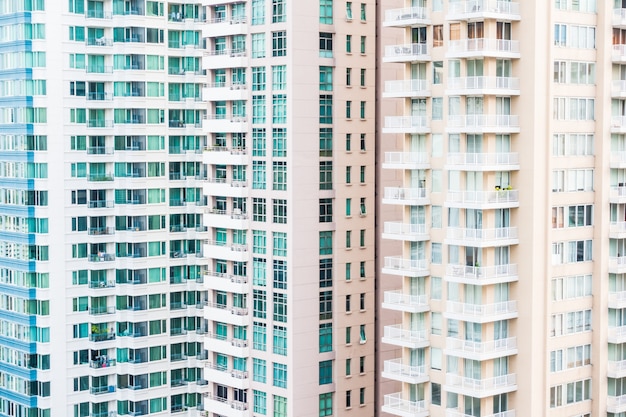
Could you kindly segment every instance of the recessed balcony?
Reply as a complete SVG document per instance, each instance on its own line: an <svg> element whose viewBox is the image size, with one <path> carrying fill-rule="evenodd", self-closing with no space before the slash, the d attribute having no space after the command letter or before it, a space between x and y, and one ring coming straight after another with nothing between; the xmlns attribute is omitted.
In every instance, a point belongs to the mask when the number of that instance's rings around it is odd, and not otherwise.
<svg viewBox="0 0 626 417"><path fill-rule="evenodd" d="M463 395L478 398L482 398L507 393L517 389L516 374L511 374L488 378L480 379L475 379L453 374L447 373L445 387L446 391L453 392Z"/></svg>
<svg viewBox="0 0 626 417"><path fill-rule="evenodd" d="M383 164L383 169L410 169L414 170L421 169L430 169L430 161L428 153L424 152L419 152L385 152L385 158Z"/></svg>
<svg viewBox="0 0 626 417"><path fill-rule="evenodd" d="M506 1L486 0L469 0L471 1L450 2L446 20L468 20L497 19L500 21L516 21L521 19L519 8L519 3Z"/></svg>
<svg viewBox="0 0 626 417"><path fill-rule="evenodd" d="M426 205L430 204L430 200L428 196L425 188L412 188L390 187L384 187L383 204L415 205Z"/></svg>
<svg viewBox="0 0 626 417"><path fill-rule="evenodd" d="M626 256L617 255L619 256L610 256L609 259L608 272L617 274L626 273Z"/></svg>
<svg viewBox="0 0 626 417"><path fill-rule="evenodd" d="M609 395L607 398L607 412L616 414L626 412L626 395L617 396L613 396Z"/></svg>
<svg viewBox="0 0 626 417"><path fill-rule="evenodd" d="M447 229L446 243L450 245L462 246L485 247L507 246L517 244L519 244L518 232L516 227L504 227L488 229L458 228L451 227Z"/></svg>
<svg viewBox="0 0 626 417"><path fill-rule="evenodd" d="M613 186L610 188L609 201L611 203L619 204L623 204L626 203L626 186L621 185L619 186Z"/></svg>
<svg viewBox="0 0 626 417"><path fill-rule="evenodd" d="M446 207L453 207L471 209L488 209L511 208L519 207L519 195L517 190L495 190L493 191L448 191L445 203Z"/></svg>
<svg viewBox="0 0 626 417"><path fill-rule="evenodd" d="M390 134L411 134L430 133L431 129L429 123L429 118L426 116L385 116L384 122L383 133Z"/></svg>
<svg viewBox="0 0 626 417"><path fill-rule="evenodd" d="M614 44L612 50L612 61L615 63L622 63L626 62L626 44Z"/></svg>
<svg viewBox="0 0 626 417"><path fill-rule="evenodd" d="M384 361L384 366L382 374L383 378L414 384L418 384L426 382L429 380L426 365L415 366L417 365L410 365L403 363L402 359L393 359Z"/></svg>
<svg viewBox="0 0 626 417"><path fill-rule="evenodd" d="M488 415L484 416L487 417L516 417L516 413L515 410L506 410L508 411L503 411ZM465 413L457 410L451 409L446 409L446 412L445 417L473 417L473 416L465 414Z"/></svg>
<svg viewBox="0 0 626 417"><path fill-rule="evenodd" d="M399 256L384 257L384 265L381 273L399 276L409 276L413 277L426 276L430 274L429 265L425 259L406 259Z"/></svg>
<svg viewBox="0 0 626 417"><path fill-rule="evenodd" d="M202 26L202 37L206 38L223 37L241 34L245 34L247 28L245 15L238 17L233 17L229 19L225 18L211 19L207 19Z"/></svg>
<svg viewBox="0 0 626 417"><path fill-rule="evenodd" d="M386 10L384 19L383 26L388 27L400 27L422 25L428 25L431 23L428 14L428 9L424 7L418 7L414 7Z"/></svg>
<svg viewBox="0 0 626 417"><path fill-rule="evenodd" d="M622 169L626 168L626 152L624 151L611 151L610 154L610 167L613 168Z"/></svg>
<svg viewBox="0 0 626 417"><path fill-rule="evenodd" d="M412 330L404 329L401 324L393 325L385 326L382 342L388 344L415 349L422 348L429 346L428 331L426 330Z"/></svg>
<svg viewBox="0 0 626 417"><path fill-rule="evenodd" d="M203 155L203 162L209 165L244 165L248 163L249 154L247 148L234 148L218 147L207 147Z"/></svg>
<svg viewBox="0 0 626 417"><path fill-rule="evenodd" d="M391 310L413 313L418 313L427 311L430 309L428 301L428 297L426 294L418 295L405 294L401 289L396 291L385 291L382 307Z"/></svg>
<svg viewBox="0 0 626 417"><path fill-rule="evenodd" d="M612 20L612 24L613 28L626 29L626 9L622 8L616 8L618 9L613 9Z"/></svg>
<svg viewBox="0 0 626 417"><path fill-rule="evenodd" d="M223 178L207 178L204 187L204 194L210 196L240 197L247 197L249 192L247 181L238 179L234 180L231 180Z"/></svg>
<svg viewBox="0 0 626 417"><path fill-rule="evenodd" d="M626 98L626 80L614 80L613 82L612 80L611 96L615 98Z"/></svg>
<svg viewBox="0 0 626 417"><path fill-rule="evenodd" d="M626 377L626 360L617 361L613 361L609 360L607 366L607 376L610 378L621 378Z"/></svg>
<svg viewBox="0 0 626 417"><path fill-rule="evenodd" d="M422 62L432 61L428 50L427 44L423 43L415 43L413 44L409 44L389 45L385 46L384 53L383 62L388 63L399 63Z"/></svg>
<svg viewBox="0 0 626 417"><path fill-rule="evenodd" d="M614 327L609 327L608 332L608 342L611 343L625 343L626 341L626 326L618 326Z"/></svg>
<svg viewBox="0 0 626 417"><path fill-rule="evenodd" d="M447 86L446 95L484 95L511 96L520 94L519 82L519 78L509 77L483 76L474 76L472 77L449 77Z"/></svg>
<svg viewBox="0 0 626 417"><path fill-rule="evenodd" d="M451 301L447 301L446 318L477 323L484 323L512 319L518 317L517 302L514 300L489 304L473 304Z"/></svg>
<svg viewBox="0 0 626 417"><path fill-rule="evenodd" d="M477 114L472 115L452 115L448 117L446 125L446 132L451 133L498 133L502 134L511 133L520 133L519 117L515 115Z"/></svg>
<svg viewBox="0 0 626 417"><path fill-rule="evenodd" d="M520 58L519 41L515 40L496 39L484 38L470 38L465 39L450 41L447 53L445 58L463 58L484 57L507 58L511 59Z"/></svg>
<svg viewBox="0 0 626 417"><path fill-rule="evenodd" d="M425 224L411 224L399 222L385 222L382 237L385 239L407 241L420 241L429 240L430 237Z"/></svg>
<svg viewBox="0 0 626 417"><path fill-rule="evenodd" d="M203 117L202 129L208 133L245 133L248 128L248 123L246 117L210 114Z"/></svg>
<svg viewBox="0 0 626 417"><path fill-rule="evenodd" d="M626 291L621 291L619 292L609 292L608 300L608 304L609 308L619 309L624 308L626 308Z"/></svg>
<svg viewBox="0 0 626 417"><path fill-rule="evenodd" d="M509 264L484 267L454 264L447 264L446 269L445 280L464 284L483 285L489 285L516 281L519 279L516 264Z"/></svg>
<svg viewBox="0 0 626 417"><path fill-rule="evenodd" d="M512 171L520 169L519 158L518 153L447 153L446 169L450 170L491 172L492 171Z"/></svg>
<svg viewBox="0 0 626 417"><path fill-rule="evenodd" d="M385 81L385 86L383 94L383 97L388 98L426 97L431 96L430 85L428 81L421 79L411 79L407 80L391 80Z"/></svg>
<svg viewBox="0 0 626 417"><path fill-rule="evenodd" d="M397 392L399 393L388 394L384 396L384 402L382 408L382 412L402 417L425 417L429 416L428 404L423 400L419 401L415 401L404 399L402 392Z"/></svg>
<svg viewBox="0 0 626 417"><path fill-rule="evenodd" d="M446 340L445 354L474 360L483 361L508 356L514 355L518 353L516 338L514 337L503 339L480 342L449 337Z"/></svg>
<svg viewBox="0 0 626 417"><path fill-rule="evenodd" d="M216 208L206 209L204 217L205 223L208 227L218 227L230 229L244 229L248 228L249 222L249 217L248 213L244 213L239 208L232 211L220 210Z"/></svg>

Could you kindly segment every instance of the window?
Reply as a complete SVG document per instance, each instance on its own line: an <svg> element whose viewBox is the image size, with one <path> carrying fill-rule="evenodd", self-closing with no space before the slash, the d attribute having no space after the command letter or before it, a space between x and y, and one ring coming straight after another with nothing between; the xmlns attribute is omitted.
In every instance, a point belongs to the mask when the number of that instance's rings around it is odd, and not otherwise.
<svg viewBox="0 0 626 417"><path fill-rule="evenodd" d="M276 258L273 262L273 288L280 289L287 289L287 262L283 260L276 260Z"/></svg>
<svg viewBox="0 0 626 417"><path fill-rule="evenodd" d="M320 353L324 352L328 352L332 351L332 323L324 323L319 325L319 351Z"/></svg>
<svg viewBox="0 0 626 417"><path fill-rule="evenodd" d="M345 307L346 313L352 312L351 311L351 295L347 294L345 298Z"/></svg>
<svg viewBox="0 0 626 417"><path fill-rule="evenodd" d="M287 364L273 363L273 386L281 388L287 388Z"/></svg>
<svg viewBox="0 0 626 417"><path fill-rule="evenodd" d="M587 26L569 25L556 23L554 27L554 45L557 46L573 48L592 49L596 48L596 29L592 26Z"/></svg>
<svg viewBox="0 0 626 417"><path fill-rule="evenodd" d="M275 157L287 157L287 139L286 128L273 128L272 130L273 146L273 150L272 155ZM286 181L286 170L285 171L285 183ZM286 168L286 162L284 167Z"/></svg>
<svg viewBox="0 0 626 417"><path fill-rule="evenodd" d="M266 231L257 230L253 230L253 253L258 254L266 254Z"/></svg>
<svg viewBox="0 0 626 417"><path fill-rule="evenodd" d="M253 380L257 382L265 383L266 381L266 361L262 359L254 358L253 359Z"/></svg>
<svg viewBox="0 0 626 417"><path fill-rule="evenodd" d="M287 417L287 398L275 395L274 396L274 417Z"/></svg>
<svg viewBox="0 0 626 417"><path fill-rule="evenodd" d="M434 61L433 64L433 84L441 84L443 81L443 62L441 61Z"/></svg>
<svg viewBox="0 0 626 417"><path fill-rule="evenodd" d="M439 97L433 97L432 100L432 120L443 120L443 98Z"/></svg>
<svg viewBox="0 0 626 417"><path fill-rule="evenodd" d="M257 350L266 351L266 323L254 322L253 327L253 349Z"/></svg>
<svg viewBox="0 0 626 417"><path fill-rule="evenodd" d="M273 232L273 256L287 256L287 234L283 232Z"/></svg>
<svg viewBox="0 0 626 417"><path fill-rule="evenodd" d="M252 0L252 17L251 21L252 25L261 25L265 23L265 0Z"/></svg>
<svg viewBox="0 0 626 417"><path fill-rule="evenodd" d="M359 403L361 406L365 405L365 388L363 387L359 389Z"/></svg>
<svg viewBox="0 0 626 417"><path fill-rule="evenodd" d="M566 171L560 170L556 170L552 172L552 192L561 192L566 191L570 192L579 191L593 191L593 169L574 169Z"/></svg>
<svg viewBox="0 0 626 417"><path fill-rule="evenodd" d="M286 327L274 325L273 330L273 353L285 356L287 355L287 331Z"/></svg>
<svg viewBox="0 0 626 417"><path fill-rule="evenodd" d="M352 231L348 230L347 232L346 230L345 244L346 248L351 248L351 235Z"/></svg>
<svg viewBox="0 0 626 417"><path fill-rule="evenodd" d="M346 327L345 336L345 343L347 344L351 344L351 327Z"/></svg>
<svg viewBox="0 0 626 417"><path fill-rule="evenodd" d="M332 416L333 412L333 398L332 393L325 393L319 395L319 416L321 417L328 416Z"/></svg>
<svg viewBox="0 0 626 417"><path fill-rule="evenodd" d="M320 66L319 69L320 76L319 79L319 87L320 91L333 91L333 84L332 77L333 67L327 66Z"/></svg>
<svg viewBox="0 0 626 417"><path fill-rule="evenodd" d="M366 134L362 133L361 135L360 133L360 151L362 152L366 151Z"/></svg>
<svg viewBox="0 0 626 417"><path fill-rule="evenodd" d="M365 311L365 307L366 303L365 304L366 295L365 293L361 293L360 296L359 305L360 311Z"/></svg>
<svg viewBox="0 0 626 417"><path fill-rule="evenodd" d="M333 122L332 108L333 104L333 99L332 95L320 95L319 100L319 124L332 124Z"/></svg>
<svg viewBox="0 0 626 417"><path fill-rule="evenodd" d="M262 290L253 290L253 316L259 318L266 318L266 292Z"/></svg>
<svg viewBox="0 0 626 417"><path fill-rule="evenodd" d="M558 61L554 61L554 83L561 83L584 84L595 84L595 62Z"/></svg>
<svg viewBox="0 0 626 417"><path fill-rule="evenodd" d="M351 358L347 358L345 361L345 374L346 376L350 376L351 374Z"/></svg>
<svg viewBox="0 0 626 417"><path fill-rule="evenodd" d="M254 197L253 200L253 221L266 222L266 202L265 198L258 198Z"/></svg>
<svg viewBox="0 0 626 417"><path fill-rule="evenodd" d="M575 275L571 276L554 278L552 281L552 299L555 301L583 297L592 295L592 275Z"/></svg>
<svg viewBox="0 0 626 417"><path fill-rule="evenodd" d="M352 20L352 2L346 2L346 19L348 20Z"/></svg>
<svg viewBox="0 0 626 417"><path fill-rule="evenodd" d="M365 216L367 214L366 205L366 198L360 198L360 214L361 216Z"/></svg>
<svg viewBox="0 0 626 417"><path fill-rule="evenodd" d="M431 313L431 333L435 335L441 335L442 333L442 325L443 321L442 314L440 313L435 312Z"/></svg>
<svg viewBox="0 0 626 417"><path fill-rule="evenodd" d="M559 372L566 369L573 369L571 368L586 366L591 364L591 344L582 345L556 350L550 352L550 372ZM610 351L614 349L609 348Z"/></svg>
<svg viewBox="0 0 626 417"><path fill-rule="evenodd" d="M366 85L366 69L362 69L364 68L360 69L360 85L361 87L365 87Z"/></svg>
<svg viewBox="0 0 626 417"><path fill-rule="evenodd" d="M360 174L359 179L360 177L360 183L363 184L365 183L366 173L366 166L360 166Z"/></svg>
<svg viewBox="0 0 626 417"><path fill-rule="evenodd" d="M552 151L552 156L586 156L594 154L594 134L592 133L581 134L571 133L558 133L553 134Z"/></svg>
<svg viewBox="0 0 626 417"><path fill-rule="evenodd" d="M359 235L359 245L361 248L365 247L365 241L366 231L365 229L361 229Z"/></svg>
<svg viewBox="0 0 626 417"><path fill-rule="evenodd" d="M434 264L441 264L442 262L442 247L441 243L437 243L433 242L431 245L431 262Z"/></svg>
<svg viewBox="0 0 626 417"><path fill-rule="evenodd" d="M254 403L253 408L254 412L259 414L266 415L267 411L267 402L266 393L261 391L255 390L253 390Z"/></svg>
<svg viewBox="0 0 626 417"><path fill-rule="evenodd" d="M329 198L319 199L319 222L321 223L332 222L332 199Z"/></svg>
<svg viewBox="0 0 626 417"><path fill-rule="evenodd" d="M347 36L346 34L346 53L350 53L352 52L351 48L352 40L352 35L348 34Z"/></svg>
<svg viewBox="0 0 626 417"><path fill-rule="evenodd" d="M352 118L351 117L351 109L352 101L348 101L350 100L346 101L345 116L348 119Z"/></svg>
<svg viewBox="0 0 626 417"><path fill-rule="evenodd" d="M283 323L287 322L287 295L280 293L273 293L273 317L274 321Z"/></svg>
<svg viewBox="0 0 626 417"><path fill-rule="evenodd" d="M442 281L441 277L431 277L431 299L437 300L441 300L442 296Z"/></svg>
<svg viewBox="0 0 626 417"><path fill-rule="evenodd" d="M285 4L285 0L272 0L272 22L275 23L285 22L286 20Z"/></svg>
<svg viewBox="0 0 626 417"><path fill-rule="evenodd" d="M351 86L351 76L352 68L346 68L346 86Z"/></svg>
<svg viewBox="0 0 626 417"><path fill-rule="evenodd" d="M366 115L366 103L365 101L361 101L360 104L360 119L365 119Z"/></svg>
<svg viewBox="0 0 626 417"><path fill-rule="evenodd" d="M551 387L550 390L550 407L552 408L584 401L591 399L591 379L587 379Z"/></svg>
<svg viewBox="0 0 626 417"><path fill-rule="evenodd" d="M585 310L579 311L555 314L550 317L550 336L559 336L589 331L591 330L591 310Z"/></svg>
<svg viewBox="0 0 626 417"><path fill-rule="evenodd" d="M333 177L332 179L333 170L332 161L320 161L319 166L319 190L331 190L333 187Z"/></svg>
<svg viewBox="0 0 626 417"><path fill-rule="evenodd" d="M319 157L332 157L333 141L333 132L332 128L320 128L319 134L320 152Z"/></svg>
<svg viewBox="0 0 626 417"><path fill-rule="evenodd" d="M593 225L593 205L576 205L578 206L552 207L552 228L561 228L565 227L565 221L564 217L567 216L567 227L584 227Z"/></svg>
<svg viewBox="0 0 626 417"><path fill-rule="evenodd" d="M366 5L365 3L361 3L360 6L360 20L362 21L366 21Z"/></svg>
<svg viewBox="0 0 626 417"><path fill-rule="evenodd" d="M438 47L443 46L443 41L444 43L443 36L443 25L433 25L433 47Z"/></svg>
<svg viewBox="0 0 626 417"><path fill-rule="evenodd" d="M286 56L287 48L286 31L279 31L277 32L272 32L272 57L279 57Z"/></svg>
<svg viewBox="0 0 626 417"><path fill-rule="evenodd" d="M286 65L278 65L276 66L272 66L272 86L273 90L282 90L286 89Z"/></svg>
<svg viewBox="0 0 626 417"><path fill-rule="evenodd" d="M365 54L366 52L366 36L361 36L360 39L360 52L361 54Z"/></svg>
<svg viewBox="0 0 626 417"><path fill-rule="evenodd" d="M319 362L319 385L331 384L333 380L332 377L333 374L332 369L332 364L333 366L332 360L323 361Z"/></svg>
<svg viewBox="0 0 626 417"><path fill-rule="evenodd" d="M332 231L319 231L319 255L331 255L333 250Z"/></svg>
<svg viewBox="0 0 626 417"><path fill-rule="evenodd" d="M350 217L351 215L351 203L352 199L350 198L346 198L346 206L345 204L346 209L345 212L347 217Z"/></svg>
<svg viewBox="0 0 626 417"><path fill-rule="evenodd" d="M253 179L252 184L252 189L266 189L266 161L253 161L252 172Z"/></svg>
<svg viewBox="0 0 626 417"><path fill-rule="evenodd" d="M441 385L436 383L431 383L431 404L441 406Z"/></svg>
<svg viewBox="0 0 626 417"><path fill-rule="evenodd" d="M260 91L265 90L266 84L266 74L265 67L252 67L252 91Z"/></svg>
<svg viewBox="0 0 626 417"><path fill-rule="evenodd" d="M273 190L287 190L287 162L281 161L273 161Z"/></svg>
<svg viewBox="0 0 626 417"><path fill-rule="evenodd" d="M366 275L366 266L365 268L366 263L365 261L361 261L359 265L359 276L361 279L365 279Z"/></svg>
<svg viewBox="0 0 626 417"><path fill-rule="evenodd" d="M320 0L320 14L319 23L324 24L333 24L333 0Z"/></svg>
<svg viewBox="0 0 626 417"><path fill-rule="evenodd" d="M322 291L319 295L319 320L325 320L332 319L332 301L333 295L332 291Z"/></svg>
<svg viewBox="0 0 626 417"><path fill-rule="evenodd" d="M362 344L366 343L367 340L366 335L366 325L362 324L361 326L360 324L360 329L359 334L360 338L359 343Z"/></svg>
<svg viewBox="0 0 626 417"><path fill-rule="evenodd" d="M332 58L333 54L333 34L329 33L321 32L319 35L319 56L321 57Z"/></svg>
<svg viewBox="0 0 626 417"><path fill-rule="evenodd" d="M251 36L251 43L252 47L251 58L265 58L265 33L253 33Z"/></svg>
<svg viewBox="0 0 626 417"><path fill-rule="evenodd" d="M320 285L319 283L320 288L326 288L332 286L332 264L333 266L332 258L327 258L323 259L320 259L319 264L319 273Z"/></svg>
<svg viewBox="0 0 626 417"><path fill-rule="evenodd" d="M253 146L253 153L252 151L253 156L266 156L266 130L263 128L253 128L252 132Z"/></svg>
<svg viewBox="0 0 626 417"><path fill-rule="evenodd" d="M556 97L553 100L553 120L595 120L595 100L592 98L557 97Z"/></svg>

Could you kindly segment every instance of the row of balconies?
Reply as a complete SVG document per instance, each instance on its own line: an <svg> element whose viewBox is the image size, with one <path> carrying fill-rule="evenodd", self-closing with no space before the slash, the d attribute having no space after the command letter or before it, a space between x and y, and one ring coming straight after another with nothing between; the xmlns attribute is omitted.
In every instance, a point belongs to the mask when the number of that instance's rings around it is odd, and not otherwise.
<svg viewBox="0 0 626 417"><path fill-rule="evenodd" d="M519 117L517 115L479 114L472 115L449 115L445 123L446 133L490 133L503 134L520 133ZM431 118L426 115L413 115L411 116L386 116L384 120L383 133L398 134L424 134L431 133Z"/></svg>
<svg viewBox="0 0 626 417"><path fill-rule="evenodd" d="M446 207L486 209L511 208L519 207L519 198L517 190L495 190L493 191L448 191L445 203ZM426 188L385 187L383 195L383 204L412 205L430 205L430 199Z"/></svg>
<svg viewBox="0 0 626 417"><path fill-rule="evenodd" d="M463 246L484 247L507 246L519 243L516 227L505 227L488 229L484 228L477 229L469 228L455 228L451 227L447 228L446 243L449 244ZM406 241L423 241L430 240L430 235L426 228L426 224L414 224L398 222L385 222L383 228L383 233L382 237L386 239Z"/></svg>
<svg viewBox="0 0 626 417"><path fill-rule="evenodd" d="M512 96L520 94L519 83L519 79L515 77L477 76L475 77L452 77L448 78L446 88L446 95L487 95ZM421 79L409 79L407 80L390 80L385 82L383 97L431 97L431 85L427 80ZM208 97L206 94L202 97Z"/></svg>
<svg viewBox="0 0 626 417"><path fill-rule="evenodd" d="M518 153L471 153L448 153L446 163L449 170L470 171L507 171L520 170L519 157ZM424 152L386 152L383 164L383 169L410 169L414 170L423 169L430 169L430 157L428 153ZM626 153L624 153L624 161L626 164Z"/></svg>
<svg viewBox="0 0 626 417"><path fill-rule="evenodd" d="M517 59L521 57L518 40L497 39L485 38L469 38L467 39L453 40L448 42L447 46L446 58L451 59L488 57L510 59ZM386 45L384 49L383 62L390 63L398 63L427 62L432 60L430 52L431 46L425 43L413 43L409 44Z"/></svg>
<svg viewBox="0 0 626 417"><path fill-rule="evenodd" d="M382 411L389 414L404 417L425 417L430 415L429 404L424 400L418 400L406 399L406 396L401 392L384 395ZM491 392L505 393L516 390L515 375L509 375L501 377L492 378L493 382L486 379L479 382L487 384L493 383L494 387ZM445 413L445 417L473 417L455 409L446 409ZM485 415L485 417L515 417L515 410L507 410L509 411L500 412L489 415ZM474 392L470 390L462 390L464 394L470 396L469 392ZM452 388L452 393L456 387L447 385L446 388ZM450 379L455 381L454 376L450 375ZM484 394L483 397L488 396L492 394ZM467 382L470 383L477 380L472 380Z"/></svg>

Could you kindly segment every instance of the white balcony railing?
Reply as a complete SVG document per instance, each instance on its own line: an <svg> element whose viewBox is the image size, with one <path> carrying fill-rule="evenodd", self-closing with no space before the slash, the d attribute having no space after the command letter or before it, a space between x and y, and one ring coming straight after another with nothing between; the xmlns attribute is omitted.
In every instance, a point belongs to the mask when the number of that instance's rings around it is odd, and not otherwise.
<svg viewBox="0 0 626 417"><path fill-rule="evenodd" d="M384 365L383 372L388 375L403 378L424 378L428 376L425 365L408 365L403 363L402 359L394 359L390 360L385 360Z"/></svg>
<svg viewBox="0 0 626 417"><path fill-rule="evenodd" d="M385 11L385 25L389 26L403 24L401 23L417 20L424 20L428 19L428 9L423 7L419 7L414 7L405 8L397 9L391 9Z"/></svg>
<svg viewBox="0 0 626 417"><path fill-rule="evenodd" d="M613 167L617 168L626 165L626 152L624 151L611 151L610 159L611 167Z"/></svg>
<svg viewBox="0 0 626 417"><path fill-rule="evenodd" d="M469 1L451 2L449 5L449 15L455 16L469 14L469 15L480 14L512 15L519 16L519 3L506 1L490 0L471 0Z"/></svg>
<svg viewBox="0 0 626 417"><path fill-rule="evenodd" d="M621 61L626 59L626 45L624 44L614 44L613 47L612 56L614 61Z"/></svg>
<svg viewBox="0 0 626 417"><path fill-rule="evenodd" d="M508 411L504 411L484 416L487 417L516 417L516 413L515 410L506 410ZM470 415L468 415L460 411L452 409L446 409L446 412L445 417L474 417Z"/></svg>
<svg viewBox="0 0 626 417"><path fill-rule="evenodd" d="M429 129L429 118L426 116L386 116L385 121L384 128L387 129L410 131L413 130L420 130Z"/></svg>
<svg viewBox="0 0 626 417"><path fill-rule="evenodd" d="M626 360L617 361L613 361L609 360L607 366L607 374L611 377L620 377L624 375L626 375Z"/></svg>
<svg viewBox="0 0 626 417"><path fill-rule="evenodd" d="M424 400L420 401L412 401L404 399L402 393L398 393L388 394L384 396L383 411L394 414L402 413L400 415L410 414L419 415L428 411Z"/></svg>
<svg viewBox="0 0 626 417"><path fill-rule="evenodd" d="M453 90L519 90L519 78L511 77L478 76L477 76L472 77L452 77L448 78L448 89Z"/></svg>
<svg viewBox="0 0 626 417"><path fill-rule="evenodd" d="M399 256L390 256L384 258L384 268L391 270L397 270L401 272L409 274L412 273L422 273L428 271L428 262L424 259L411 259L403 258Z"/></svg>
<svg viewBox="0 0 626 417"><path fill-rule="evenodd" d="M626 394L619 396L608 396L606 404L607 404L607 411L610 413L620 413L626 410Z"/></svg>
<svg viewBox="0 0 626 417"><path fill-rule="evenodd" d="M425 224L411 224L399 222L385 222L383 232L385 234L398 236L408 238L406 239L416 238L420 236L428 237Z"/></svg>
<svg viewBox="0 0 626 417"><path fill-rule="evenodd" d="M626 9L622 8L617 8L613 10L612 21L613 26L623 27L626 26Z"/></svg>
<svg viewBox="0 0 626 417"><path fill-rule="evenodd" d="M613 96L621 96L626 95L626 80L613 80L612 83L612 87L611 91Z"/></svg>
<svg viewBox="0 0 626 417"><path fill-rule="evenodd" d="M409 44L389 45L385 46L385 54L384 58L389 61L401 62L407 60L429 60L428 49L427 44L423 43L415 43L413 44Z"/></svg>
<svg viewBox="0 0 626 417"><path fill-rule="evenodd" d="M518 239L518 232L517 227L505 227L486 229L460 228L451 227L447 229L447 239L471 242L487 242L491 241L495 242L504 240L505 241Z"/></svg>
<svg viewBox="0 0 626 417"><path fill-rule="evenodd" d="M499 354L509 354L517 349L517 344L516 337L480 342L450 337L446 338L446 350L455 351L471 357L498 357Z"/></svg>
<svg viewBox="0 0 626 417"><path fill-rule="evenodd" d="M490 318L495 319L503 315L509 316L517 313L517 302L514 300L488 304L473 304L451 301L447 301L447 313L462 316L470 321L469 318L486 319Z"/></svg>
<svg viewBox="0 0 626 417"><path fill-rule="evenodd" d="M384 299L383 303L390 306L394 306L410 308L428 308L428 295L425 294L419 295L404 294L401 289L394 291L384 291Z"/></svg>
<svg viewBox="0 0 626 417"><path fill-rule="evenodd" d="M451 203L470 204L496 204L519 203L518 190L496 190L494 191L449 191L447 197L447 201Z"/></svg>
<svg viewBox="0 0 626 417"><path fill-rule="evenodd" d="M446 268L446 274L447 278L453 281L468 282L474 283L476 285L486 284L500 282L508 282L516 280L518 273L516 264L510 264L491 266L486 267L449 264Z"/></svg>
<svg viewBox="0 0 626 417"><path fill-rule="evenodd" d="M620 256L610 256L609 259L609 271L621 270L626 269L626 256Z"/></svg>
<svg viewBox="0 0 626 417"><path fill-rule="evenodd" d="M518 55L520 51L518 40L512 40L485 38L468 38L470 39L465 39L450 41L449 44L448 55L452 56L468 54L472 55L477 54L483 55L488 55L492 54L497 55Z"/></svg>
<svg viewBox="0 0 626 417"><path fill-rule="evenodd" d="M608 330L608 338L609 342L614 343L621 343L626 340L626 326L618 326L616 327L609 327Z"/></svg>
<svg viewBox="0 0 626 417"><path fill-rule="evenodd" d="M403 201L406 200L413 201L422 200L426 199L426 188L409 188L389 187L385 187L384 192L384 199L391 200L399 200Z"/></svg>
<svg viewBox="0 0 626 417"><path fill-rule="evenodd" d="M519 153L466 153L448 153L447 160L447 165L462 166L471 166L479 169L486 166L498 167L515 166L519 166Z"/></svg>
<svg viewBox="0 0 626 417"><path fill-rule="evenodd" d="M446 127L449 129L459 129L502 130L519 129L519 117L516 115L506 115L484 114L475 114L473 115L454 115L448 116L448 121Z"/></svg>
<svg viewBox="0 0 626 417"><path fill-rule="evenodd" d="M623 308L620 306L622 306L626 305L626 291L622 291L618 292L609 292L608 301L608 303L610 308Z"/></svg>
<svg viewBox="0 0 626 417"><path fill-rule="evenodd" d="M429 157L428 153L424 152L385 152L385 156L384 163L390 165L405 165L409 166L414 165L425 165L429 163Z"/></svg>
<svg viewBox="0 0 626 417"><path fill-rule="evenodd" d="M427 80L419 79L410 79L408 80L393 80L385 81L385 87L384 91L385 95L402 97L418 95L427 95L429 90L429 84Z"/></svg>
<svg viewBox="0 0 626 417"><path fill-rule="evenodd" d="M384 331L383 338L393 343L408 344L420 344L428 342L428 334L429 334L427 330L412 330L404 329L401 324L396 325L389 325L384 327Z"/></svg>
<svg viewBox="0 0 626 417"><path fill-rule="evenodd" d="M475 379L458 375L447 373L446 376L446 384L457 389L466 392L469 396L472 393L481 394L481 396L493 391L504 392L512 387L516 386L516 374L511 374L481 379Z"/></svg>

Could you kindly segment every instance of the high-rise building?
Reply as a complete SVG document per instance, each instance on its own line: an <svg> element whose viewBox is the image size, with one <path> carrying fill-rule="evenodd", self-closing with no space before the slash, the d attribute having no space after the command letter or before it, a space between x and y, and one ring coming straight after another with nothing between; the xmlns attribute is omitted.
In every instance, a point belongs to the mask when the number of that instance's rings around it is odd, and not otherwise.
<svg viewBox="0 0 626 417"><path fill-rule="evenodd" d="M0 416L54 417L169 416L317 416L374 414L374 272L375 2L256 0L160 0L0 0Z"/></svg>
<svg viewBox="0 0 626 417"><path fill-rule="evenodd" d="M398 347L396 357L383 362L382 377L398 382L396 392L385 394L380 409L389 416L597 416L620 417L626 416L624 291L625 261L625 86L626 3L621 1L569 0L545 1L413 1L384 4L379 20L388 38L395 32L397 41L384 44L380 57L385 68L395 67L402 76L385 79L381 94L399 105L384 117L383 138L399 138L404 146L381 157L383 166L401 173L403 186L384 188L383 203L400 206L403 214L384 223L381 238L402 241L401 253L381 260L383 280L397 279L397 290L384 293L382 308L401 312L401 320L385 327L381 342Z"/></svg>

